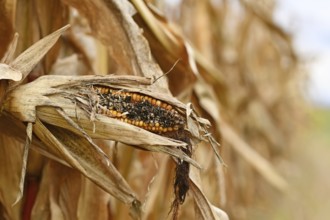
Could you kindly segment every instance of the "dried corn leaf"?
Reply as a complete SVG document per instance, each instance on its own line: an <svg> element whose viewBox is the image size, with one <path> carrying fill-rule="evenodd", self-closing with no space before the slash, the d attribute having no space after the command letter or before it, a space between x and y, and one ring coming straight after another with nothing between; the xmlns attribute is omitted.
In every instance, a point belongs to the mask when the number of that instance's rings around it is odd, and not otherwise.
<svg viewBox="0 0 330 220"><path fill-rule="evenodd" d="M64 0L65 3L72 7L76 8L88 21L93 31L94 35L109 48L110 53L113 57L115 67L111 67L113 71L125 73L139 73L139 67L136 62L136 58L128 37L123 27L123 21L122 15L119 10L115 7L113 5L110 1L106 2L101 0L92 1L84 0ZM133 9L128 7L126 2L121 3L126 6L127 13ZM98 19L101 17L103 19Z"/></svg>
<svg viewBox="0 0 330 220"><path fill-rule="evenodd" d="M92 182L88 179L84 178L82 182L82 188L78 205L77 210L80 210L77 216L77 218L83 220L98 219L102 220L104 219L108 219L111 214L108 207L109 205L109 199L110 195L105 193L106 192L102 190L98 187Z"/></svg>
<svg viewBox="0 0 330 220"><path fill-rule="evenodd" d="M201 181L199 175L199 171L195 170L197 169L192 168L192 169L189 176L190 176L190 185L191 189L194 199L196 209L196 215L199 216L198 219L205 219L210 220L208 219L217 220L227 220L229 219L226 213L219 208L216 207L211 204L206 197L203 192L201 186Z"/></svg>
<svg viewBox="0 0 330 220"><path fill-rule="evenodd" d="M195 74L198 73L195 62L193 58L193 52L189 44L175 26L169 22L150 5L142 1L137 1L133 0L132 2L139 13L135 17L135 19L138 23L144 29L146 37L150 43L151 50L157 61L164 71L170 71L168 75L170 88L173 94L176 95L183 93L186 95L191 91L193 84L196 80Z"/></svg>
<svg viewBox="0 0 330 220"><path fill-rule="evenodd" d="M30 47L16 58L16 59L9 64L10 67L16 70L21 72L23 77L22 78L19 82L11 84L11 87L17 86L21 81L25 79L30 72L56 42L60 36L66 29L70 27L69 25L66 26L56 31L44 38L39 41Z"/></svg>
<svg viewBox="0 0 330 220"><path fill-rule="evenodd" d="M279 190L284 191L288 189L288 184L285 179L279 175L271 164L250 147L248 143L241 139L237 133L226 123L222 121L222 125L221 129L223 137L228 143L230 143L232 147L258 171L268 182Z"/></svg>
<svg viewBox="0 0 330 220"><path fill-rule="evenodd" d="M110 67L112 72L116 72L118 74L127 74L140 75L148 77L158 77L162 75L162 72L158 65L153 61L148 44L139 28L131 17L134 12L132 5L127 1L106 1L102 0L92 1L85 0L81 1L73 0L65 0L66 3L75 8L88 19L90 26L93 30L93 34L102 42L107 46L114 63L114 65ZM157 85L150 85L156 90L166 93L168 92L165 79L161 78Z"/></svg>
<svg viewBox="0 0 330 220"><path fill-rule="evenodd" d="M34 4L34 11L36 14L36 22L40 31L40 36L45 36L50 33L67 24L68 20L69 12L68 6L67 6L61 1L50 1L36 0ZM52 66L58 57L61 47L60 42L56 42L51 48L44 58L43 65L43 70L47 73L49 72Z"/></svg>
<svg viewBox="0 0 330 220"><path fill-rule="evenodd" d="M249 106L249 112L253 121L254 121L255 125L264 135L274 147L274 148L278 148L281 149L285 148L285 140L280 130L276 127L276 123L269 112L267 111L266 107L263 103L255 101L256 102L252 102ZM273 135L268 135L271 134Z"/></svg>
<svg viewBox="0 0 330 220"><path fill-rule="evenodd" d="M15 81L20 81L22 78L22 73L19 71L14 69L8 65L6 64L0 63L0 80L7 79Z"/></svg>
<svg viewBox="0 0 330 220"><path fill-rule="evenodd" d="M20 200L23 196L24 186L24 182L26 174L26 166L28 158L29 146L31 145L32 139L32 123L28 123L26 127L26 139L23 152L22 159L22 166L20 178L19 188L19 192L15 202L12 204L14 205L20 201Z"/></svg>
<svg viewBox="0 0 330 220"><path fill-rule="evenodd" d="M82 177L79 172L67 166L64 166L54 161L50 160L45 164L42 174L43 177L40 182L37 197L31 213L31 219L77 219L77 208L79 200L81 185L81 181Z"/></svg>
<svg viewBox="0 0 330 220"><path fill-rule="evenodd" d="M4 56L1 58L0 63L4 63L7 64L11 62L13 60L14 56L18 41L19 36L18 33L15 33L14 37L9 46Z"/></svg>
<svg viewBox="0 0 330 220"><path fill-rule="evenodd" d="M9 45L12 40L14 33L14 18L15 14L16 2L14 1L5 0L0 2L0 46L1 44L0 53L0 58L2 58L5 54Z"/></svg>
<svg viewBox="0 0 330 220"><path fill-rule="evenodd" d="M22 144L13 138L5 135L2 131L0 134L0 195L0 201L2 205L1 209L1 214L9 219L13 219L16 220L20 219L20 211L22 204L20 203L13 207L12 205L15 201L19 190L18 186L20 181L20 172L22 165L22 161L21 159L23 152ZM1 128L3 125L1 120L1 122Z"/></svg>
<svg viewBox="0 0 330 220"><path fill-rule="evenodd" d="M118 172L109 159L100 148L90 143L85 139L67 130L49 125L43 125L41 121L38 120L34 126L36 135L45 143L47 143L57 150L60 154L60 157L73 167L79 170L83 174L95 182L105 190L126 204L134 204L139 203L133 192L125 181Z"/></svg>
<svg viewBox="0 0 330 220"><path fill-rule="evenodd" d="M209 84L215 84L220 88L225 88L227 83L222 71L218 68L203 54L190 44L191 40L187 38L185 34L181 33L179 28L178 28L150 5L138 0L137 1L133 0L132 2L136 7L139 13L138 16L142 16L136 18L140 26L144 28L146 36L150 44L153 54L164 71L169 69L178 59L182 61L177 64L173 69L172 74L169 74L169 80L171 91L176 95L191 92L193 85L196 81L196 77L195 75L200 73L206 79ZM208 31L202 31L198 30L197 32L201 34ZM191 16L194 12L189 13L189 21ZM204 42L201 44L205 45L208 43ZM164 50L167 53L164 55Z"/></svg>
<svg viewBox="0 0 330 220"><path fill-rule="evenodd" d="M168 170L170 166L168 158L162 157L162 158L156 160L157 171L148 184L148 190L143 204L143 208L144 212L143 219L148 219L152 218L152 217L155 212L155 210L164 211L159 209L157 206L159 198L159 195L164 194L164 189L166 189L168 182ZM163 198L165 202L165 200L167 199Z"/></svg>

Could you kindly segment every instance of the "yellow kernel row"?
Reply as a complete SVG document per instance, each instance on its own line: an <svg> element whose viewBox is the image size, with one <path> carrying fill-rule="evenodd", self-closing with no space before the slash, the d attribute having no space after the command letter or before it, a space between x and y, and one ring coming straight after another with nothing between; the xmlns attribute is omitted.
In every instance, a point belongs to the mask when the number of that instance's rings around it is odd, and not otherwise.
<svg viewBox="0 0 330 220"><path fill-rule="evenodd" d="M147 96L140 95L135 93L134 92L131 96L133 101L137 102L144 101L144 100L147 101L153 105L156 106L162 107L163 109L170 110L173 108L172 106L164 102L162 102L159 100L157 100L151 97Z"/></svg>
<svg viewBox="0 0 330 220"><path fill-rule="evenodd" d="M148 130L154 132L166 132L177 131L179 128L179 126L177 125L173 127L161 127L157 122L154 126L150 126L152 125L146 123L141 120L132 120L125 118L121 118L120 120L126 123L140 127L146 130Z"/></svg>
<svg viewBox="0 0 330 220"><path fill-rule="evenodd" d="M96 92L98 92L102 94L107 94L113 91L109 88L107 87L96 87L94 88Z"/></svg>
<svg viewBox="0 0 330 220"><path fill-rule="evenodd" d="M109 115L107 116L121 118L126 118L126 114L121 114L123 113L114 110L110 110L106 108L99 108L97 112L100 114Z"/></svg>
<svg viewBox="0 0 330 220"><path fill-rule="evenodd" d="M96 87L98 86L94 87L94 89L95 91L100 93L101 94L108 94L110 93L120 95L131 96L131 93L122 91L123 90L114 90L108 87Z"/></svg>

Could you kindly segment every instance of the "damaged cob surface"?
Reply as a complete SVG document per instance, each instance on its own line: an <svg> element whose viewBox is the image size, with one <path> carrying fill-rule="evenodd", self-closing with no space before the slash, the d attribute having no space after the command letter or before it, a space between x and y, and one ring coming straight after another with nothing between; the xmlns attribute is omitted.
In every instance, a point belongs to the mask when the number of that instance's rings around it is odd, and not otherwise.
<svg viewBox="0 0 330 220"><path fill-rule="evenodd" d="M179 112L170 105L163 101L161 101L147 95L143 95L138 93L127 92L124 90L113 89L105 86L95 86L92 88L96 93L98 98L97 105L97 113L106 115L120 120L129 124L131 124L155 133L163 133L181 130L184 129L186 122L185 117L179 114Z"/></svg>

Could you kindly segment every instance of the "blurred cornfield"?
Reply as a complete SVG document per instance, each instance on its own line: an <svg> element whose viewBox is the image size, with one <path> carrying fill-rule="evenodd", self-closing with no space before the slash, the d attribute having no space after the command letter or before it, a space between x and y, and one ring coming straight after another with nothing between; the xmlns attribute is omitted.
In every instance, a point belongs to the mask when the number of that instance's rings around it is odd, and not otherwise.
<svg viewBox="0 0 330 220"><path fill-rule="evenodd" d="M69 23L71 27L62 34L59 40L25 79L24 83L32 82L40 76L49 75L81 76L86 75L130 75L150 77L158 80L151 86L161 93L171 94L184 103L191 103L199 114L211 122L210 132L221 145L218 150L225 164L220 163L209 144L203 142L194 147L192 158L203 168L198 171L201 189L212 206L220 213L216 219L227 219L222 210L227 213L230 219L246 219L249 208L268 199L264 196L270 191L284 193L288 186L277 170L277 165L289 159L288 148L295 133L295 128L303 110L298 84L303 77L299 70L299 59L295 53L291 36L274 23L273 17L276 1L222 0L147 1L137 0L126 1L108 0L0 0L0 57L4 57L17 33L18 37L15 58L34 43ZM47 156L48 154L33 148L29 151L23 197L17 204L13 206L19 190L20 176L25 137L24 128L19 134L12 126L6 114L1 114L0 128L0 219L118 219L139 218L130 214L130 207L103 190L76 170ZM169 219L173 192L175 163L167 154L140 150L119 141L97 139L95 143L108 155L114 166L125 179L142 203L142 219ZM195 198L189 193L179 212L179 219L204 219L197 211Z"/></svg>

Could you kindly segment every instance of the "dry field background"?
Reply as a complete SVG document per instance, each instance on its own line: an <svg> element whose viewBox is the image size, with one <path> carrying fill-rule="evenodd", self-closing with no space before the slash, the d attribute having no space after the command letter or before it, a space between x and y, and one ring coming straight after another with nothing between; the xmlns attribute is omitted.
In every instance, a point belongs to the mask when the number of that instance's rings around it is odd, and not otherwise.
<svg viewBox="0 0 330 220"><path fill-rule="evenodd" d="M272 15L276 1L209 1L187 0L172 7L164 1L68 0L1 0L0 5L0 34L2 65L0 70L4 72L1 78L0 195L0 218L6 219L171 219L171 205L175 197L173 187L177 164L197 161L202 170L190 165L190 189L177 217L181 219L227 219L227 215L232 219L262 219L274 215L274 219L282 219L281 215L289 206L281 207L281 197L294 206L288 195L294 187L300 196L300 181L301 169L296 166L304 161L309 148L295 149L301 140L299 127L305 126L305 107L299 90L306 77L292 43L291 36L274 23ZM188 114L188 118L200 125L189 129L189 138L199 137L200 132L208 133L204 130L205 120L195 117L187 103L191 103L198 114L211 122L212 126L209 130L221 147L205 142L193 145L192 156L175 142L164 135L153 134L104 116L99 124L92 128L93 113L88 119L81 108L64 101L77 90L76 86L115 82L117 87L146 94L172 104L177 109ZM109 75L107 81L100 78L82 78L87 75ZM81 98L93 97L88 93L83 97L75 97L81 105L90 106ZM54 88L66 89L66 96L61 96ZM28 53L22 53L35 42L40 42ZM155 82L147 86L149 81L134 76L148 77ZM224 164L218 158L211 145L221 154ZM12 206L18 195L24 196L16 205ZM54 32L68 24L69 28ZM105 170L105 164L111 167L111 171ZM24 183L20 173L26 174ZM38 79L49 79L46 83ZM45 75L49 78L39 78Z"/></svg>
<svg viewBox="0 0 330 220"><path fill-rule="evenodd" d="M264 219L285 220L308 219L327 219L330 215L329 207L330 185L328 171L330 164L328 157L330 153L330 137L329 139L330 112L328 108L320 108L312 107L307 112L305 125L300 127L297 137L291 146L290 155L290 161L281 165L282 172L291 186L290 191L285 194L281 194L267 193L267 199L262 203L254 204L248 215L248 219Z"/></svg>

